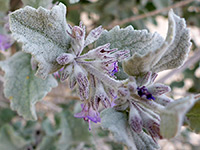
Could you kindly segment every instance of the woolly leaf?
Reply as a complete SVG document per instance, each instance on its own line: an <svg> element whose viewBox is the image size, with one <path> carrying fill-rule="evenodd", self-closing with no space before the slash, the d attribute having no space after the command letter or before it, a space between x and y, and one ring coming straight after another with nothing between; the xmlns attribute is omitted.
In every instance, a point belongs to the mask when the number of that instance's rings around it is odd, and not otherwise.
<svg viewBox="0 0 200 150"><path fill-rule="evenodd" d="M186 115L189 122L189 126L194 132L199 133L200 133L200 101L199 101L197 102L196 102L194 106L192 108Z"/></svg>
<svg viewBox="0 0 200 150"><path fill-rule="evenodd" d="M51 76L50 76L45 80L35 77L35 71L32 70L30 61L32 57L28 54L22 52L18 52L7 60L2 62L0 62L0 66L5 72L4 94L7 98L11 100L11 107L12 109L17 111L19 115L21 115L26 119L34 120L38 118L37 117L35 111L35 103L43 98L52 88L53 87L57 86L57 81Z"/></svg>
<svg viewBox="0 0 200 150"><path fill-rule="evenodd" d="M47 10L41 7L37 9L27 6L14 12L10 14L10 28L12 32L13 37L18 41L23 43L23 51L30 53L34 56L37 62L39 62L39 68L36 75L45 79L49 74L55 72L62 67L56 62L56 58L62 53L66 52L68 48L69 44L69 37L67 33L67 27L65 15L66 15L66 8L64 4L60 3L58 6L54 6L51 10Z"/></svg>
<svg viewBox="0 0 200 150"><path fill-rule="evenodd" d="M170 11L169 16L169 24L168 31L166 39L163 43L158 45L158 41L154 41L150 44L155 45L155 46L150 49L146 48L143 48L146 50L142 50L140 51L145 51L145 53L137 52L129 59L124 61L123 64L124 71L128 74L132 76L138 76L142 74L144 74L152 69L157 62L161 59L163 55L167 50L170 44L173 42L174 38L175 27L175 23L172 13L174 12Z"/></svg>
<svg viewBox="0 0 200 150"><path fill-rule="evenodd" d="M103 129L106 129L112 132L113 133L116 140L116 141L124 144L127 145L129 150L153 150L158 149L158 145L152 140L152 138L142 131L142 132L138 134L131 130L131 129L128 123L127 116L127 115L121 112L119 112L112 108L111 108L104 110L101 114L101 119L102 117L101 124Z"/></svg>
<svg viewBox="0 0 200 150"><path fill-rule="evenodd" d="M17 134L12 127L13 126L7 125L5 125L1 128L0 133L0 149L3 150L16 150L23 149L27 143L24 139Z"/></svg>
<svg viewBox="0 0 200 150"><path fill-rule="evenodd" d="M47 8L49 5L50 7L50 5L52 1L53 0L22 0L23 4L26 6L27 5L31 6L35 8L38 8L40 6Z"/></svg>
<svg viewBox="0 0 200 150"><path fill-rule="evenodd" d="M112 48L117 48L120 50L130 50L131 55L135 54L133 53L138 53L141 55L143 55L152 49L154 49L158 47L162 44L164 40L163 39L160 35L156 33L152 34L153 33L148 33L147 30L134 30L132 26L129 26L125 28L120 28L119 26L115 26L114 28L109 31L104 30L100 37L97 41L96 43L96 47L108 43L112 44L109 46Z"/></svg>
<svg viewBox="0 0 200 150"><path fill-rule="evenodd" d="M191 42L190 43L191 36L190 38L189 30L186 26L185 20L174 14L173 11L170 11L170 15L171 15L175 23L175 30L174 39L172 43L167 49L166 52L153 68L152 71L154 72L158 72L169 69L173 69L182 66L186 59L190 50Z"/></svg>
<svg viewBox="0 0 200 150"><path fill-rule="evenodd" d="M161 121L160 125L160 129L161 135L165 138L169 139L176 136L177 133L179 132L183 122L184 117L187 111L195 104L196 100L193 96L189 96L189 97L182 98L174 101L174 102L169 103L162 111L160 115Z"/></svg>

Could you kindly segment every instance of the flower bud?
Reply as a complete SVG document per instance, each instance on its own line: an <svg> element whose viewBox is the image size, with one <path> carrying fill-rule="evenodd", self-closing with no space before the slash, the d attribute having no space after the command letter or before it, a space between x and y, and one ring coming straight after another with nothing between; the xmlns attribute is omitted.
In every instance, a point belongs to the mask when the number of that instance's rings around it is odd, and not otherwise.
<svg viewBox="0 0 200 150"><path fill-rule="evenodd" d="M140 86L145 86L149 84L151 80L152 72L147 72L147 73L142 76L143 77L138 77L137 80L137 85Z"/></svg>
<svg viewBox="0 0 200 150"><path fill-rule="evenodd" d="M117 89L119 90L117 92L119 97L122 98L126 99L126 96L127 98L130 94L129 90L126 88L121 87Z"/></svg>
<svg viewBox="0 0 200 150"><path fill-rule="evenodd" d="M155 102L157 102L157 103L162 105L165 106L170 103L174 101L174 100L169 97L168 97L165 95L161 95L157 97L156 96Z"/></svg>
<svg viewBox="0 0 200 150"><path fill-rule="evenodd" d="M70 89L73 89L75 86L77 82L76 81L76 77L75 79L74 75L71 75L69 79L69 85Z"/></svg>
<svg viewBox="0 0 200 150"><path fill-rule="evenodd" d="M140 114L142 118L143 122L143 127L146 129L153 139L155 138L162 139L162 137L160 133L160 126L159 122L160 123L157 119L153 117L149 114L141 109L140 110Z"/></svg>
<svg viewBox="0 0 200 150"><path fill-rule="evenodd" d="M96 107L98 110L98 106L99 102L101 102L103 106L107 108L107 107L111 107L111 101L107 94L106 93L102 84L100 81L97 81L96 92L94 98L95 103L97 107Z"/></svg>
<svg viewBox="0 0 200 150"><path fill-rule="evenodd" d="M127 84L128 90L129 88L130 94L131 94L135 93L137 90L137 84L134 82L130 82Z"/></svg>
<svg viewBox="0 0 200 150"><path fill-rule="evenodd" d="M171 88L168 86L163 84L157 83L155 84L154 84L150 86L147 88L150 93L155 96L158 96L166 93L171 91Z"/></svg>
<svg viewBox="0 0 200 150"><path fill-rule="evenodd" d="M130 126L133 130L134 131L137 133L140 133L142 131L142 127L143 123L140 115L137 109L133 104L130 104L129 120L129 124Z"/></svg>
<svg viewBox="0 0 200 150"><path fill-rule="evenodd" d="M65 53L61 54L61 55L57 57L56 61L61 65L65 65L68 64L74 60L74 55L73 55L69 53Z"/></svg>
<svg viewBox="0 0 200 150"><path fill-rule="evenodd" d="M87 37L85 42L85 46L86 46L97 40L100 36L104 29L103 30L102 26L100 26L96 28L92 30L91 30Z"/></svg>
<svg viewBox="0 0 200 150"><path fill-rule="evenodd" d="M71 63L70 65L66 66L61 72L61 79L60 79L62 82L68 78L68 76L72 73L73 69L72 67L73 67Z"/></svg>
<svg viewBox="0 0 200 150"><path fill-rule="evenodd" d="M79 92L81 93L79 93L81 97L81 99L88 99L89 93L89 82L88 80L86 71L80 66L78 64L74 64L74 75L76 79L79 86Z"/></svg>
<svg viewBox="0 0 200 150"><path fill-rule="evenodd" d="M71 41L72 48L73 48L75 53L77 56L80 55L84 47L85 39L85 26L82 26L81 22L80 25L81 26L75 26L73 27L69 26L71 30L71 34L68 30L67 32L71 37L72 38Z"/></svg>

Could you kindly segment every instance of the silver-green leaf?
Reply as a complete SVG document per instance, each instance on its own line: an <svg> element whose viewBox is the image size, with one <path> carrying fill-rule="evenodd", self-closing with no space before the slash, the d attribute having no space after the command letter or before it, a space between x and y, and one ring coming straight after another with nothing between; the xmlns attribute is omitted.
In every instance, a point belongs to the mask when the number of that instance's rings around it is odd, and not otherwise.
<svg viewBox="0 0 200 150"><path fill-rule="evenodd" d="M155 41L150 44L155 45L155 46L150 49L146 50L145 51L145 53L137 52L135 54L134 53L130 59L124 61L123 64L123 68L126 73L132 76L138 76L152 70L153 67L154 69L154 65L157 64L162 57L166 52L174 40L175 28L175 22L172 13L174 12L170 11L169 16L169 24L167 36L165 40L162 44L159 44ZM144 48L146 49L148 48Z"/></svg>
<svg viewBox="0 0 200 150"><path fill-rule="evenodd" d="M5 72L4 94L11 102L11 107L12 109L17 111L19 115L23 116L25 119L32 120L36 120L37 118L35 110L35 106L36 102L42 99L52 88L57 86L57 82L52 76L48 76L46 80L45 80L38 78L34 75L35 71L32 70L30 60L31 60L31 56L32 55L21 52L19 52L14 55L5 61L1 62L0 61L0 66Z"/></svg>
<svg viewBox="0 0 200 150"><path fill-rule="evenodd" d="M192 44L190 40L191 38L189 31L189 30L186 26L185 20L182 18L181 18L172 12L174 11L170 11L169 15L171 15L175 23L175 28L174 39L173 41L167 49L166 53L164 54L160 60L156 63L152 69L153 72L159 72L164 70L177 68L181 66L182 66L186 59L190 50L191 44Z"/></svg>
<svg viewBox="0 0 200 150"><path fill-rule="evenodd" d="M109 31L107 31L105 30L97 41L96 46L104 45L104 44L108 43L112 44L109 46L112 48L117 48L120 50L130 50L131 55L133 55L135 53L140 53L138 54L143 55L145 54L152 49L156 49L153 47L157 47L159 46L163 43L164 39L157 33L151 34L153 33L148 33L147 30L134 30L132 26L129 26L125 28L120 28L119 26L115 26L114 28Z"/></svg>
<svg viewBox="0 0 200 150"><path fill-rule="evenodd" d="M39 68L37 71L36 75L45 79L49 74L54 72L60 69L61 67L56 61L56 59L60 54L65 52L68 50L70 39L67 33L67 29L68 27L66 23L66 8L64 4L60 3L59 5L55 6L50 10L40 7L37 9L27 6L24 8L17 10L9 15L10 17L10 27L13 36L17 41L22 42L23 46L22 48L24 52L30 53L34 56L36 60L39 64Z"/></svg>
<svg viewBox="0 0 200 150"><path fill-rule="evenodd" d="M3 126L2 125L0 132L0 149L3 150L20 150L24 149L24 148L28 143L20 136L14 131L13 127L7 124Z"/></svg>
<svg viewBox="0 0 200 150"><path fill-rule="evenodd" d="M179 132L183 122L186 112L194 105L197 100L197 99L194 98L194 96L190 96L186 97L176 100L173 102L167 105L162 111L160 115L161 120L160 125L160 129L161 135L165 138L169 139L175 137Z"/></svg>

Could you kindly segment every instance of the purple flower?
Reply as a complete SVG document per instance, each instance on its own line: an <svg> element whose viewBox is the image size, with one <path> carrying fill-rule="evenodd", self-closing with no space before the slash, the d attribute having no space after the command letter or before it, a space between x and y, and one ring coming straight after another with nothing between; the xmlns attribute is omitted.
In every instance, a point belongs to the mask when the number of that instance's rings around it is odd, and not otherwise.
<svg viewBox="0 0 200 150"><path fill-rule="evenodd" d="M109 74L112 76L114 76L116 72L117 73L119 71L118 62L117 61L113 63L109 66L110 71L109 69Z"/></svg>
<svg viewBox="0 0 200 150"><path fill-rule="evenodd" d="M61 68L60 70L54 73L53 72L53 76L57 79L60 79L61 75L60 75L64 68Z"/></svg>
<svg viewBox="0 0 200 150"><path fill-rule="evenodd" d="M0 50L4 51L11 47L13 43L12 39L9 37L11 36L0 34Z"/></svg>
<svg viewBox="0 0 200 150"><path fill-rule="evenodd" d="M91 130L90 121L95 122L93 123L97 123L101 121L100 115L98 111L94 110L90 103L84 103L86 104L81 104L82 111L79 113L77 113L73 116L77 118L82 118L89 123L89 130Z"/></svg>
<svg viewBox="0 0 200 150"><path fill-rule="evenodd" d="M143 97L149 100L155 100L155 96L154 98L153 95L149 92L145 86L142 86L140 89L138 86L137 91L138 89L138 95L141 97Z"/></svg>

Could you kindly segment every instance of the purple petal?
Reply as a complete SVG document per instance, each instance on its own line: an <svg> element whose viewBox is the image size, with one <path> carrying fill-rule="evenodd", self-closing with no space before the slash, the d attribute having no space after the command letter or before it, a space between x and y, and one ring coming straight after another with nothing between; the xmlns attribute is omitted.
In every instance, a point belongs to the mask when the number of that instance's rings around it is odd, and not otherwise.
<svg viewBox="0 0 200 150"><path fill-rule="evenodd" d="M4 51L11 47L13 43L10 37L11 36L0 34L0 50L3 50Z"/></svg>

